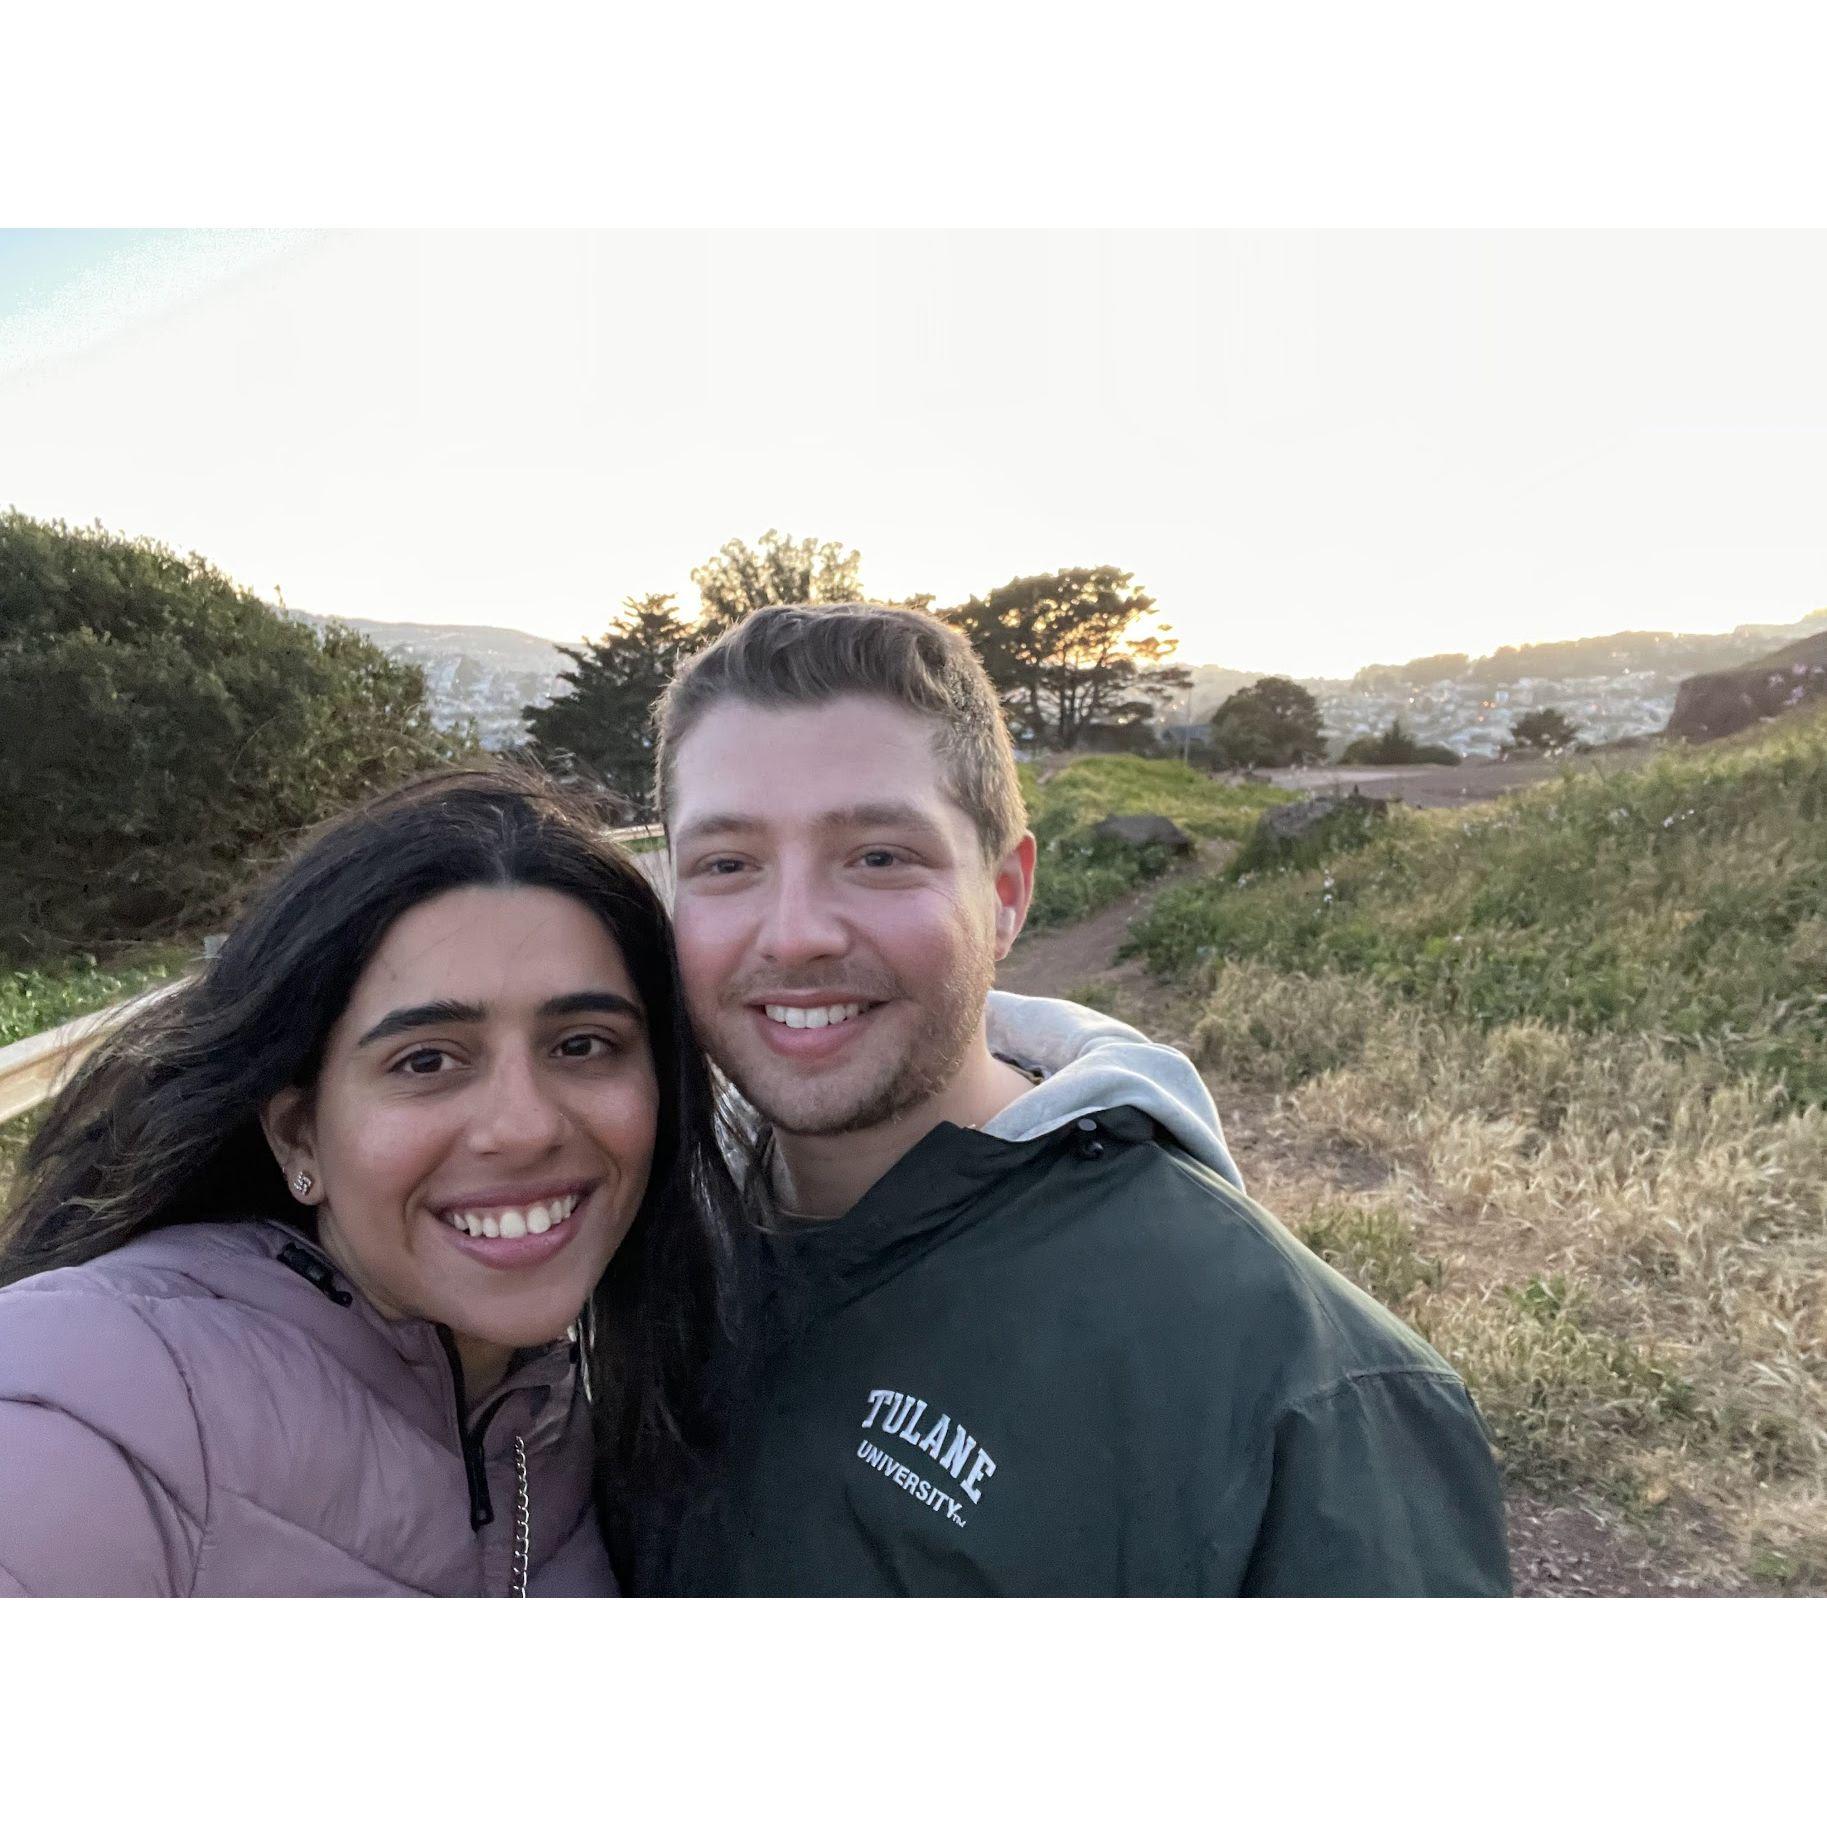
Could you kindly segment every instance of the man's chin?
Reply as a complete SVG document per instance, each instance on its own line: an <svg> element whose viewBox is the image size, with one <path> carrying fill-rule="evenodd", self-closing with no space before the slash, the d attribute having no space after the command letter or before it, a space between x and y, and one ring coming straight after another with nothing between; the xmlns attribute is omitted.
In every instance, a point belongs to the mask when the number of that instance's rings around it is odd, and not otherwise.
<svg viewBox="0 0 1827 1827"><path fill-rule="evenodd" d="M899 1114L901 1106L891 1099L859 1100L852 1096L841 1104L748 1099L775 1132L796 1138L825 1138L852 1134L871 1129Z"/></svg>
<svg viewBox="0 0 1827 1827"><path fill-rule="evenodd" d="M737 1089L772 1129L784 1135L809 1138L838 1136L870 1129L893 1118L918 1099L902 1096L899 1082L858 1089L853 1076L834 1075L829 1085L769 1082L773 1075L729 1074Z"/></svg>

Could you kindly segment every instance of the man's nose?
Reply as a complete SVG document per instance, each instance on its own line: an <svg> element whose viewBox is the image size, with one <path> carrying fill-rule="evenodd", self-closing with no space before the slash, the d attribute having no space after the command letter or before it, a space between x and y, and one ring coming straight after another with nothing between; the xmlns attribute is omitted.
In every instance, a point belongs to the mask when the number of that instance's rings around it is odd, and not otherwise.
<svg viewBox="0 0 1827 1827"><path fill-rule="evenodd" d="M553 1148L562 1137L568 1119L531 1058L518 1055L501 1059L482 1086L481 1109L471 1133L471 1145L478 1154L500 1154L531 1159Z"/></svg>
<svg viewBox="0 0 1827 1827"><path fill-rule="evenodd" d="M820 870L788 864L777 867L771 886L771 894L758 939L760 952L772 963L783 968L801 967L848 951L848 931L830 887Z"/></svg>

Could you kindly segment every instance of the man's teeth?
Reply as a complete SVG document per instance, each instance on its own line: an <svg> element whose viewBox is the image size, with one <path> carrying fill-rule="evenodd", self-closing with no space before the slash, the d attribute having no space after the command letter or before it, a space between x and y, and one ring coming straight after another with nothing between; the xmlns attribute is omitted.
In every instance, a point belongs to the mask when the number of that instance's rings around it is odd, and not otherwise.
<svg viewBox="0 0 1827 1827"><path fill-rule="evenodd" d="M574 1193L523 1208L492 1208L486 1211L452 1211L447 1214L447 1221L455 1228L473 1237L512 1238L542 1234L569 1218L579 1204L581 1195Z"/></svg>
<svg viewBox="0 0 1827 1827"><path fill-rule="evenodd" d="M806 1008L783 1005L764 1005L766 1015L771 1020L795 1029L804 1028L818 1029L842 1023L862 1013L865 1005L858 1003Z"/></svg>

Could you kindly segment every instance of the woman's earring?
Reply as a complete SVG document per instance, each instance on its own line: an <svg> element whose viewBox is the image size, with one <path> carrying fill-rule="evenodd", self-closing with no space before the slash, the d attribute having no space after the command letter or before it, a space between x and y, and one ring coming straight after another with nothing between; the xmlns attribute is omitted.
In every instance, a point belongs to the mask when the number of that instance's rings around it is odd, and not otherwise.
<svg viewBox="0 0 1827 1827"><path fill-rule="evenodd" d="M310 1191L315 1182L309 1173L300 1170L294 1177L292 1181L292 1189L299 1198L303 1199Z"/></svg>

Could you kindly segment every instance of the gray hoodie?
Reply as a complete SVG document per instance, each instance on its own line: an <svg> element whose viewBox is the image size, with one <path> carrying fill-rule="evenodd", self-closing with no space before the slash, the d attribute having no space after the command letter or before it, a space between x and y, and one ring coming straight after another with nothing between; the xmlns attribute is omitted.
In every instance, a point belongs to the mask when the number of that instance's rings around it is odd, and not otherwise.
<svg viewBox="0 0 1827 1827"><path fill-rule="evenodd" d="M992 991L988 1000L988 1040L993 1053L1043 1075L1041 1083L982 1126L983 1133L1012 1142L1024 1142L1058 1130L1074 1119L1125 1106L1139 1109L1167 1130L1181 1149L1243 1191L1242 1178L1227 1147L1213 1100L1192 1062L1175 1049L1154 1043L1121 1021L1069 1001Z"/></svg>

